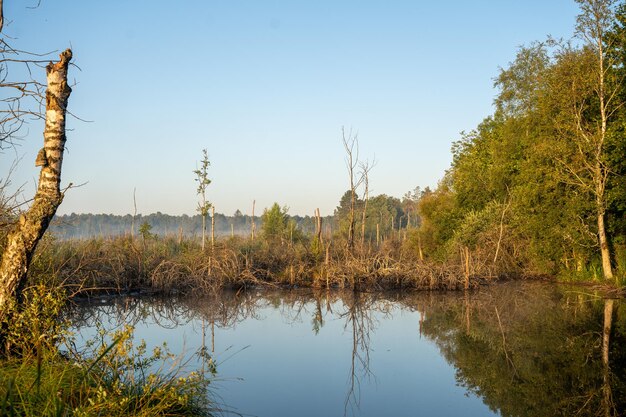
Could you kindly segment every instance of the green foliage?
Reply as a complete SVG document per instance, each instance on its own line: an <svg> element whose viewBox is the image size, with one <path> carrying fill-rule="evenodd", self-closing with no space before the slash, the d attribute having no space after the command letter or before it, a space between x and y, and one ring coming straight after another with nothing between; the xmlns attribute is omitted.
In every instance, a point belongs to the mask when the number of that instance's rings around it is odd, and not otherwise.
<svg viewBox="0 0 626 417"><path fill-rule="evenodd" d="M505 209L495 202L491 202L485 205L483 209L479 211L470 211L465 215L455 231L452 241L455 245L467 247L473 250L480 243L485 244L483 237L488 234L491 234L498 226L500 219L500 213Z"/></svg>
<svg viewBox="0 0 626 417"><path fill-rule="evenodd" d="M274 242L278 240L282 240L289 239L289 233L293 230L294 224L289 222L289 218L287 214L288 210L286 206L281 208L278 203L274 203L269 209L265 209L261 218L262 220L262 236L268 241Z"/></svg>
<svg viewBox="0 0 626 417"><path fill-rule="evenodd" d="M24 301L19 310L12 312L8 341L11 347L11 354L0 361L0 415L31 416L93 416L98 415L121 416L209 416L214 410L208 396L209 379L197 373L182 374L182 369L173 355L168 352L165 345L147 353L145 342L135 343L131 326L110 334L100 329L97 338L89 342L85 351L78 352L72 349L60 353L59 346L75 346L67 330L67 323L58 320L58 315L66 300L62 291L42 285L27 289Z"/></svg>
<svg viewBox="0 0 626 417"><path fill-rule="evenodd" d="M0 324L6 331L5 346L1 347L5 356L12 357L27 357L32 356L37 357L41 360L45 358L41 355L54 354L57 345L67 339L66 324L59 320L59 315L65 304L65 290L58 286L49 286L39 283L24 289L22 296L21 303L17 305L17 300L12 300L7 316L9 322Z"/></svg>
<svg viewBox="0 0 626 417"><path fill-rule="evenodd" d="M525 284L514 287L493 288L488 294L473 294L463 303L459 301L447 304L443 302L434 303L425 311L424 334L435 342L444 356L457 370L456 377L459 385L479 395L485 403L504 416L527 416L620 415L626 404L625 366L626 362L623 345L626 340L625 316L622 304L613 311L613 327L610 338L610 375L605 381L601 350L605 305L603 299L583 291L572 291L571 287L560 289L550 286ZM603 394L608 381L612 390L611 404L605 403Z"/></svg>
<svg viewBox="0 0 626 417"><path fill-rule="evenodd" d="M382 194L369 198L367 205L367 209L365 219L365 241L374 241L376 237L377 225L382 238L389 236L400 227L406 227L408 218L404 209L405 204L396 198ZM335 223L337 224L336 235L341 238L347 238L349 225L350 204L351 194L348 189L341 198L339 206L335 210L334 215ZM361 229L363 210L365 206L365 201L357 198L355 205L356 241L361 237Z"/></svg>
<svg viewBox="0 0 626 417"><path fill-rule="evenodd" d="M422 222L420 236L427 255L444 259L455 254L456 246L463 245L483 252L485 262L498 241L505 240L504 255L517 258L528 274L578 273L591 276L584 271L595 271L600 257L598 215L604 213L614 264L622 270L618 249L626 240L626 185L626 165L624 157L626 150L626 86L623 82L626 64L626 5L620 5L613 17L611 1L581 1L582 12L577 30L581 34L593 27L591 7L597 8L601 22L597 29L613 28L606 34L604 83L605 93L611 95L605 137L600 128L602 124L598 83L598 50L587 35L583 45L550 41L520 48L514 61L498 75L496 85L500 90L495 100L496 110L475 129L453 144L453 165L433 195L424 195L418 203ZM505 216L499 218L497 206L509 205Z"/></svg>
<svg viewBox="0 0 626 417"><path fill-rule="evenodd" d="M347 240L350 223L351 197L351 191L347 190L340 199L339 204L335 209L334 213L335 231L336 236ZM363 207L363 201L356 196L355 201L355 220L360 222L360 213L362 213Z"/></svg>
<svg viewBox="0 0 626 417"><path fill-rule="evenodd" d="M193 372L186 375L180 375L180 368L176 361L176 357L168 352L166 344L154 349L148 354L144 340L136 344L133 338L133 328L127 325L124 329L108 334L101 328L98 333L98 339L87 344L94 350L84 362L83 368L89 364L83 375L83 380L89 380L89 393L92 398L73 410L76 415L92 415L104 412L110 415L206 415L209 408L207 393L207 382L203 375ZM170 369L165 369L168 362Z"/></svg>
<svg viewBox="0 0 626 417"><path fill-rule="evenodd" d="M153 236L151 232L152 228L152 227L148 222L144 221L140 226L139 229L139 233L142 237L144 241L148 239Z"/></svg>
<svg viewBox="0 0 626 417"><path fill-rule="evenodd" d="M427 193L420 199L418 207L422 222L419 232L424 250L425 256L431 256L437 259L445 259L447 242L453 236L458 224L462 217L460 209L456 203L455 195L446 184L442 181L437 189L433 192Z"/></svg>
<svg viewBox="0 0 626 417"><path fill-rule="evenodd" d="M382 236L389 236L400 227L406 227L406 218L401 201L397 198L382 194L370 198L367 205L365 235L365 240L374 240L376 236L376 227L377 223ZM358 232L357 235L360 235L360 230L361 216L357 217Z"/></svg>
<svg viewBox="0 0 626 417"><path fill-rule="evenodd" d="M321 258L324 252L324 248L322 242L315 236L311 241L310 249L312 254L314 258L318 259L322 259Z"/></svg>

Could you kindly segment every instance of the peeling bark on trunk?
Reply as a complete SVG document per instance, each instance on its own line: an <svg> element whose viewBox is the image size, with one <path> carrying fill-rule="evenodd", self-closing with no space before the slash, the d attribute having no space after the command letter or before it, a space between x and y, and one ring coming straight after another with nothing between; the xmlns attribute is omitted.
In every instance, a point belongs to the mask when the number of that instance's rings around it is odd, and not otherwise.
<svg viewBox="0 0 626 417"><path fill-rule="evenodd" d="M31 207L21 215L18 222L8 236L0 267L0 324L6 319L7 309L14 300L19 301L20 295L25 283L29 265L37 244L45 232L63 198L63 194L60 189L61 172L64 147L66 139L65 130L66 108L71 89L67 83L67 69L73 53L68 49L60 54L59 63L50 62L46 67L48 87L46 93L46 114L44 136L43 158L38 159L37 164L41 169L37 190Z"/></svg>
<svg viewBox="0 0 626 417"><path fill-rule="evenodd" d="M598 225L598 234L601 253L604 278L608 280L615 278L612 271L611 256L610 252L607 238L606 233L605 222L605 218L604 210L599 210L597 221Z"/></svg>

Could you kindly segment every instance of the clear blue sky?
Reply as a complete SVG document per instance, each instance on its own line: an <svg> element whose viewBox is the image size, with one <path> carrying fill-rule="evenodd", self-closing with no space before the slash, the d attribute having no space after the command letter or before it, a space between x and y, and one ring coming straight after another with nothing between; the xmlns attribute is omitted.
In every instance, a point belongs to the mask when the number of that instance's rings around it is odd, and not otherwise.
<svg viewBox="0 0 626 417"><path fill-rule="evenodd" d="M275 201L290 207L290 214L312 214L316 207L330 215L348 185L341 138L341 125L359 132L360 157L378 161L371 173L372 194L401 195L417 186L435 186L450 164L450 144L492 112L493 77L514 58L518 46L551 36L570 38L578 8L573 0L353 1L319 0L125 1L45 0L36 8L37 1L12 0L5 2L6 33L18 49L42 52L72 47L78 69L71 68L71 78L77 81L70 99L70 111L92 123L70 120L66 155L63 168L63 183L88 183L69 192L58 213L85 212L123 214L133 212L133 187L137 189L138 211L145 214L158 211L171 214L194 213L197 200L192 172L206 147L212 163L208 196L220 213L231 214L238 208L249 214L253 199L257 199L257 213ZM28 134L15 149L0 153L0 176L17 156L23 158L12 178L14 187L24 184L24 198L30 198L38 174L32 163L42 143L42 125L31 122Z"/></svg>

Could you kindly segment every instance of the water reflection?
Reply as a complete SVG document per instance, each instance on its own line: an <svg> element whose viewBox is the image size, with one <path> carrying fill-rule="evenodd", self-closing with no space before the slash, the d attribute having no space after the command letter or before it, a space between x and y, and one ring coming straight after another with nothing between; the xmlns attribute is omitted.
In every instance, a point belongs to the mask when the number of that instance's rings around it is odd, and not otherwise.
<svg viewBox="0 0 626 417"><path fill-rule="evenodd" d="M621 348L626 340L626 320L622 300L606 300L585 290L532 283L508 283L469 293L371 293L293 291L224 293L212 298L150 299L116 298L78 306L71 311L72 322L87 335L97 321L112 329L130 322L142 330L140 336L157 344L169 337L175 346L186 338L187 350L201 354L196 366L204 368L216 358L219 374L246 380L223 391L224 402L242 412L261 416L316 415L478 415L527 416L579 415L618 416L626 410L626 356Z"/></svg>
<svg viewBox="0 0 626 417"><path fill-rule="evenodd" d="M464 386L481 397L492 410L498 410L503 416L564 415L603 415L607 416L622 415L626 409L624 380L625 359L622 348L624 340L624 324L623 303L616 300L605 300L597 294L586 294L577 289L530 285L500 286L473 295L461 305L453 302L446 306L434 306L426 310L430 313L423 329L426 335L436 341L446 359L457 368L457 379ZM619 326L612 326L614 315Z"/></svg>

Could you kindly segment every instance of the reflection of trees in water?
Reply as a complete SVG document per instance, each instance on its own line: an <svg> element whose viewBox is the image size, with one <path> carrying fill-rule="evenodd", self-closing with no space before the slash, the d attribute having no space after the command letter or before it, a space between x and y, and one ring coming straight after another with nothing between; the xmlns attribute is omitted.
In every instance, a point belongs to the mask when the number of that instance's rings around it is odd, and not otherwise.
<svg viewBox="0 0 626 417"><path fill-rule="evenodd" d="M471 391L479 395L492 410L498 410L504 416L518 416L589 415L608 416L621 415L626 409L625 358L622 347L626 341L625 330L626 319L621 302L614 313L613 302L572 289L558 289L552 286L522 284L518 285L498 286L469 295L469 303L447 302L443 296L440 303L426 307L425 334L437 344L445 358L457 368L457 380ZM617 325L611 325L614 314L617 318ZM607 359L602 360L604 351ZM611 336L610 346L607 335Z"/></svg>
<svg viewBox="0 0 626 417"><path fill-rule="evenodd" d="M248 319L261 319L262 310L273 308L289 323L310 321L313 332L317 333L323 328L328 315L345 319L344 328L352 339L348 383L344 410L359 408L361 379L372 377L370 365L370 342L377 325L376 318L401 309L420 312L419 331L437 345L448 362L457 368L457 382L479 396L491 409L507 416L578 415L614 416L624 412L626 405L626 350L620 348L626 343L626 318L623 301L606 301L574 289L558 289L554 286L531 283L511 284L495 285L477 292L457 293L416 292L408 293L361 293L330 291L270 291L226 292L214 297L169 299L111 298L93 307L71 309L69 316L77 327L94 325L95 321L108 322L119 326L148 320L168 328L191 323L211 323L220 328L231 328Z"/></svg>
<svg viewBox="0 0 626 417"><path fill-rule="evenodd" d="M196 298L152 298L116 297L99 299L95 302L78 304L68 311L67 315L76 328L85 327L93 327L97 323L108 323L107 328L120 328L125 325L136 325L141 322L152 322L164 328L174 328L178 326L201 323L202 345L197 352L203 365L212 359L205 344L205 322L223 329L233 328L239 323L249 319L263 320L260 312L268 307L278 311L287 323L303 322L311 319L312 330L317 333L323 328L326 316L330 315L345 319L344 329L352 336L348 382L345 404L345 410L358 408L360 400L360 382L362 378L373 376L370 369L370 333L375 330L376 321L373 317L374 313L390 314L395 305L393 298L379 294L356 293L349 291L304 291L273 291L223 292L219 296Z"/></svg>
<svg viewBox="0 0 626 417"><path fill-rule="evenodd" d="M220 296L197 298L131 297L113 297L100 299L90 303L79 303L75 305L66 313L69 320L77 327L91 327L98 322L108 322L114 327L125 325L134 325L144 321L150 321L163 328L175 328L196 320L204 320L215 323L221 328L229 328L247 319L258 318L257 310L264 306L263 301L251 293L244 293L240 295L225 293Z"/></svg>
<svg viewBox="0 0 626 417"><path fill-rule="evenodd" d="M348 389L344 405L344 412L346 415L349 407L353 411L360 406L360 380L365 377L369 378L373 376L370 367L370 332L374 330L375 324L371 313L375 305L373 297L364 296L360 293L354 292L351 296L343 302L347 311L341 315L346 319L345 329L350 328L352 335L352 346Z"/></svg>
<svg viewBox="0 0 626 417"><path fill-rule="evenodd" d="M613 305L615 300L607 299L604 303L603 337L602 348L603 381L603 409L604 407L606 417L616 414L616 410L611 387L611 374L610 351L610 337L612 329Z"/></svg>

